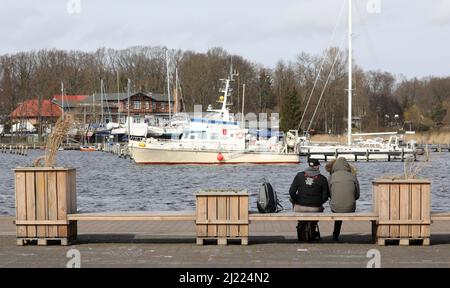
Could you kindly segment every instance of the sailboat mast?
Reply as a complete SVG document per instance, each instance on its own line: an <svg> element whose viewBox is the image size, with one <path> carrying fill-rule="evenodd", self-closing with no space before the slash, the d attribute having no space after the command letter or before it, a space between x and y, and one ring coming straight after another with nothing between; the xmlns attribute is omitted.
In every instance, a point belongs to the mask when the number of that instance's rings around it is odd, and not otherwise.
<svg viewBox="0 0 450 288"><path fill-rule="evenodd" d="M61 82L61 95L62 101L61 99L62 103L62 116L64 119L64 84L65 83Z"/></svg>
<svg viewBox="0 0 450 288"><path fill-rule="evenodd" d="M119 71L117 71L117 111L118 113L117 118L117 122L120 126L120 108L119 110L120 102L120 84L119 75Z"/></svg>
<svg viewBox="0 0 450 288"><path fill-rule="evenodd" d="M130 87L131 81L132 80L128 79L127 84L127 117L128 135L128 141L130 141L131 134L130 125L130 91Z"/></svg>
<svg viewBox="0 0 450 288"><path fill-rule="evenodd" d="M178 94L178 84L179 86L178 77L178 68L176 68L175 71L175 81L174 98L174 113L178 113L179 111Z"/></svg>
<svg viewBox="0 0 450 288"><path fill-rule="evenodd" d="M101 79L101 124L105 123L104 122L104 117L103 113L104 115L103 106L103 79Z"/></svg>
<svg viewBox="0 0 450 288"><path fill-rule="evenodd" d="M171 117L171 100L170 85L169 68L169 61L168 48L166 51L166 61L167 85L167 89L169 105L169 120Z"/></svg>
<svg viewBox="0 0 450 288"><path fill-rule="evenodd" d="M352 0L349 0L349 4L348 31L348 61L349 65L348 70L349 70L348 81L348 136L348 145L350 146L352 143L352 67L352 13Z"/></svg>

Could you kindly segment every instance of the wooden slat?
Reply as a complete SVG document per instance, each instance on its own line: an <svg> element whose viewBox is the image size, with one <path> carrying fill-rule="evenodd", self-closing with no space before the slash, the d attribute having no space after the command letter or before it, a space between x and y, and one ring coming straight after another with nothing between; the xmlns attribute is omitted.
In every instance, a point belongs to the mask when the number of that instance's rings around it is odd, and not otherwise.
<svg viewBox="0 0 450 288"><path fill-rule="evenodd" d="M188 212L182 211L180 212L143 212L129 213L125 212L109 213L91 213L69 214L67 217L68 220L73 221L196 221L196 212Z"/></svg>
<svg viewBox="0 0 450 288"><path fill-rule="evenodd" d="M432 221L450 221L450 213L437 212L433 212L432 214L431 212L431 217Z"/></svg>
<svg viewBox="0 0 450 288"><path fill-rule="evenodd" d="M36 172L36 220L47 220L47 209L46 176L45 172ZM47 237L47 227L43 226L37 226L37 237L43 238Z"/></svg>
<svg viewBox="0 0 450 288"><path fill-rule="evenodd" d="M390 191L389 184L379 184L378 189L379 208L378 206L379 214L379 221L386 221L390 219L390 208L389 210ZM377 233L378 237L389 237L389 226L385 225L380 225L378 230Z"/></svg>
<svg viewBox="0 0 450 288"><path fill-rule="evenodd" d="M268 214L250 213L249 218L250 221L302 221L300 220L309 221L334 221L338 220L347 221L377 221L378 217L376 213L284 213Z"/></svg>
<svg viewBox="0 0 450 288"><path fill-rule="evenodd" d="M398 179L392 180L394 179L375 179L377 180L373 181L373 184L390 184L388 185L397 184L431 184L430 180L422 179L405 179L407 180Z"/></svg>
<svg viewBox="0 0 450 288"><path fill-rule="evenodd" d="M57 190L57 179L56 181L57 172L47 172L47 184L48 200L47 204L48 208L48 220L57 220L58 218L58 213ZM48 227L48 237L58 237L58 227L56 226L50 226L52 227Z"/></svg>
<svg viewBox="0 0 450 288"><path fill-rule="evenodd" d="M63 220L17 220L16 223L16 225L65 225L69 224L69 221ZM48 236L51 238L55 238L57 237L52 237Z"/></svg>
<svg viewBox="0 0 450 288"><path fill-rule="evenodd" d="M57 206L58 220L67 220L68 208L67 190L67 171L58 171L57 174ZM68 237L68 225L62 225L58 227L58 237Z"/></svg>
<svg viewBox="0 0 450 288"><path fill-rule="evenodd" d="M430 222L431 218L431 211L430 213L431 207L430 198L431 190L430 192L431 185L427 184L422 184L421 187L421 202L422 206L421 213L421 219L425 221ZM428 225L422 225L421 228L421 237L424 238L429 238L430 236L430 226Z"/></svg>
<svg viewBox="0 0 450 288"><path fill-rule="evenodd" d="M411 220L411 204L410 200L411 186L412 185L404 184L400 186L400 220L404 221L409 220ZM400 228L400 237L409 237L410 235L410 226L408 225L401 225Z"/></svg>
<svg viewBox="0 0 450 288"><path fill-rule="evenodd" d="M230 221L231 217L230 206L230 196L226 197L226 217L227 221ZM228 225L226 225L226 233L227 237L230 237L231 233L231 223L228 223Z"/></svg>
<svg viewBox="0 0 450 288"><path fill-rule="evenodd" d="M216 224L220 224L217 229L218 237L227 237L227 225L225 225L227 221L227 198L223 196L219 196L218 198L217 196L217 217L218 215L217 221L220 222Z"/></svg>
<svg viewBox="0 0 450 288"><path fill-rule="evenodd" d="M234 221L228 220L208 220L202 221L196 220L196 224L201 225L211 225L213 224L221 226L225 226L231 225L235 226L238 225L249 224L249 221L243 220L238 220ZM226 237L224 236L217 236L220 237Z"/></svg>
<svg viewBox="0 0 450 288"><path fill-rule="evenodd" d="M244 195L244 196L248 195L248 194L246 190L238 190L234 191L226 190L214 190L212 191L202 191L198 193L196 193L196 195L217 197L218 196L227 196L227 197Z"/></svg>
<svg viewBox="0 0 450 288"><path fill-rule="evenodd" d="M230 219L232 222L240 220L239 219L239 197L235 196L231 197L230 196L229 203ZM238 237L239 235L239 226L237 225L230 225L230 237Z"/></svg>
<svg viewBox="0 0 450 288"><path fill-rule="evenodd" d="M77 202L76 183L76 170L72 170L68 173L70 173L70 210L68 213L72 214L77 212Z"/></svg>
<svg viewBox="0 0 450 288"><path fill-rule="evenodd" d="M239 197L239 220L243 221L247 220L248 222L249 217L248 210L249 212L248 199L248 195L242 195L240 196ZM249 234L248 225L239 225L239 236L242 237L248 237Z"/></svg>
<svg viewBox="0 0 450 288"><path fill-rule="evenodd" d="M39 171L37 172L56 171L71 171L75 170L74 168L56 167L18 167L12 170L19 172L32 172Z"/></svg>
<svg viewBox="0 0 450 288"><path fill-rule="evenodd" d="M32 170L31 172L26 172L26 199L27 203L26 207L27 211L27 220L36 220L36 201L35 180L35 174ZM36 237L37 233L37 231L36 226L27 226L27 237Z"/></svg>
<svg viewBox="0 0 450 288"><path fill-rule="evenodd" d="M15 172L15 189L16 211L16 221L26 220L27 218L26 192L26 181L25 172ZM16 226L16 233L17 237L27 237L27 228L23 226Z"/></svg>
<svg viewBox="0 0 450 288"><path fill-rule="evenodd" d="M197 217L196 217L198 221L206 221L207 219L207 198L208 197L196 195L197 201L197 208L196 206L197 213ZM197 225L196 227L197 231L197 235L198 237L202 237L207 236L207 226L205 225Z"/></svg>
<svg viewBox="0 0 450 288"><path fill-rule="evenodd" d="M421 216L421 185L417 184L413 184L411 188L411 204L412 202L411 210L412 208L411 215L411 219L414 220L420 220ZM420 237L420 225L412 225L411 230L411 236L412 238L416 238Z"/></svg>
<svg viewBox="0 0 450 288"><path fill-rule="evenodd" d="M76 213L77 211L77 207L76 180L76 170L70 170L69 173L70 180L69 183L69 194L68 198L70 199L69 212L70 213ZM77 224L74 220L69 226L68 228L69 232L69 237L75 237L73 236L77 234Z"/></svg>
<svg viewBox="0 0 450 288"><path fill-rule="evenodd" d="M386 221L379 221L378 224L383 225L430 225L431 223L431 221L427 220L428 221L420 220L390 220ZM401 238L399 237L393 237L393 236L390 238ZM409 235L408 235L404 237L409 237Z"/></svg>
<svg viewBox="0 0 450 288"><path fill-rule="evenodd" d="M396 221L400 219L400 185L398 184L393 184L391 185L390 186L390 208L390 220L392 220ZM399 237L400 233L400 229L399 225L390 225L390 237L397 238Z"/></svg>
<svg viewBox="0 0 450 288"><path fill-rule="evenodd" d="M217 220L217 197L211 196L209 196L207 200L207 219L210 220ZM207 228L207 236L212 237L216 237L217 235L217 225L208 225Z"/></svg>

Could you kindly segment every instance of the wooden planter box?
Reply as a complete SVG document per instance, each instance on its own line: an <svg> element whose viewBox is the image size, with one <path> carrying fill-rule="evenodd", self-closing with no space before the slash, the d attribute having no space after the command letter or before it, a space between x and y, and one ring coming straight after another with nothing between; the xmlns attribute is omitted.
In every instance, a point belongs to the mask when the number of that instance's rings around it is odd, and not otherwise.
<svg viewBox="0 0 450 288"><path fill-rule="evenodd" d="M421 240L423 245L430 245L430 227L431 223L430 200L431 182L427 180L401 180L379 179L373 182L374 196L374 212L378 214L379 218L374 231L379 245L385 245L386 240L399 240L399 245L409 245L410 240Z"/></svg>
<svg viewBox="0 0 450 288"><path fill-rule="evenodd" d="M249 197L247 191L243 190L236 191L210 190L202 191L196 194L196 217L197 239L197 244L202 245L205 239L216 239L218 245L226 245L228 240L233 239L240 239L242 245L247 245L249 231L248 227L249 223L248 210L249 212Z"/></svg>
<svg viewBox="0 0 450 288"><path fill-rule="evenodd" d="M37 240L38 245L46 245L48 240L59 240L62 245L68 245L69 242L76 239L77 231L77 225L76 221L67 221L67 214L76 213L76 170L69 168L26 167L14 169L15 173L16 220L17 245L22 245L27 242Z"/></svg>

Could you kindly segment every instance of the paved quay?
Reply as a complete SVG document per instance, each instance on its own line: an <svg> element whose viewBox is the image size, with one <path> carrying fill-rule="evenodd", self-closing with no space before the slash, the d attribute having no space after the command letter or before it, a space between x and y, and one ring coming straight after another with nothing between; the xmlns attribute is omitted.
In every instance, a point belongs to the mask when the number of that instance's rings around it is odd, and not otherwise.
<svg viewBox="0 0 450 288"><path fill-rule="evenodd" d="M80 250L81 267L158 267L181 268L248 268L266 268L345 267L365 268L369 260L366 253L372 249L379 249L381 256L381 267L450 267L450 222L435 222L432 226L432 246L390 246L382 247L371 243L370 222L344 222L341 243L335 243L331 240L332 222L320 222L322 240L318 243L298 243L296 239L295 222L258 222L250 225L250 237L248 246L233 245L221 246L211 245L199 246L195 245L195 227L193 222L82 222L78 223L79 235L77 243L71 246L16 246L14 218L2 216L0 220L0 267L57 267L64 268L69 260L66 255L70 249Z"/></svg>

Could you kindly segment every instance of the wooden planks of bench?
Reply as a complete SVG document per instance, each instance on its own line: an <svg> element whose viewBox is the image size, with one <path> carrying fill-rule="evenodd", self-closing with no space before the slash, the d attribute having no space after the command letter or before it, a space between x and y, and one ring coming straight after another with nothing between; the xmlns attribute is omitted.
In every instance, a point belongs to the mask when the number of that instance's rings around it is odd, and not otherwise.
<svg viewBox="0 0 450 288"><path fill-rule="evenodd" d="M180 211L174 212L170 211L164 212L118 212L96 213L92 213L68 214L68 220L79 221L196 221L196 215L194 211Z"/></svg>
<svg viewBox="0 0 450 288"><path fill-rule="evenodd" d="M431 220L434 221L450 221L450 213L433 212L431 215Z"/></svg>
<svg viewBox="0 0 450 288"><path fill-rule="evenodd" d="M76 221L196 221L196 216L195 211L178 211L176 212L169 211L165 212L116 212L94 213L89 213L69 214L67 220ZM378 216L374 213L292 213L294 212L286 213L262 214L253 212L249 214L249 221L297 221L301 220L310 221L333 221L337 220L348 221L378 221ZM450 221L450 213L439 213L433 212L430 219L437 221Z"/></svg>
<svg viewBox="0 0 450 288"><path fill-rule="evenodd" d="M269 214L249 213L249 221L298 221L302 220L307 221L333 221L337 220L348 221L378 221L378 216L374 213L296 213L293 212L289 213L279 213Z"/></svg>

